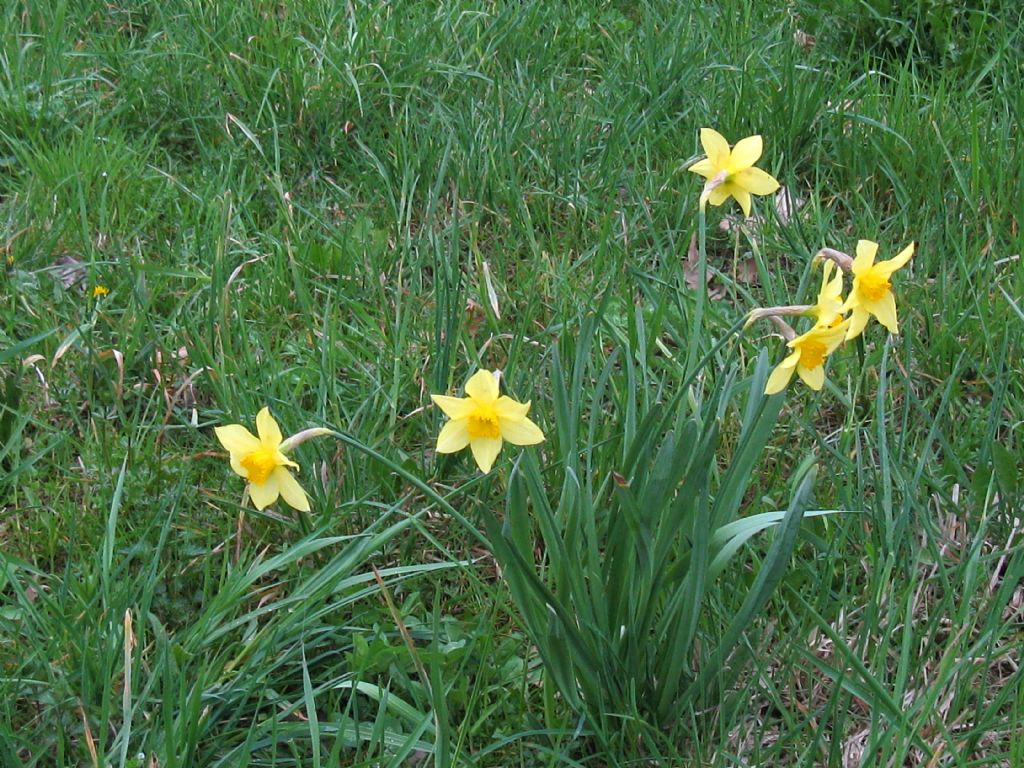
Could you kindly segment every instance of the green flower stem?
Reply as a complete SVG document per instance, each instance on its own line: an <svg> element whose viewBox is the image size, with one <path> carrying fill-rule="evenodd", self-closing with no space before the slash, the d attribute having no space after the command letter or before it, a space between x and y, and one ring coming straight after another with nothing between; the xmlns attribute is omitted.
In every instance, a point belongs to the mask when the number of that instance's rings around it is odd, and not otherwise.
<svg viewBox="0 0 1024 768"><path fill-rule="evenodd" d="M705 305L708 299L707 292L706 218L705 205L700 205L698 212L698 257L699 285L696 290L696 304L691 325L689 331L689 340L686 369L687 379L692 379L699 367L697 367L697 354L705 310Z"/></svg>

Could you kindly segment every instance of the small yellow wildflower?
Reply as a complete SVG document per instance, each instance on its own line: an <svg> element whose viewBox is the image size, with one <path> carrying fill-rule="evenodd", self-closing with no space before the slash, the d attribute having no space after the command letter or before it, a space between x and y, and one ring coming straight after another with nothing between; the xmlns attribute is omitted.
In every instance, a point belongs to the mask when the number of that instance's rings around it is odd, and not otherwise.
<svg viewBox="0 0 1024 768"><path fill-rule="evenodd" d="M774 395L784 390L792 378L794 372L813 390L820 390L825 382L824 363L827 357L843 342L850 320L846 319L833 326L816 325L812 329L788 342L787 346L793 351L777 366L770 376L765 389L765 394Z"/></svg>
<svg viewBox="0 0 1024 768"><path fill-rule="evenodd" d="M505 441L518 445L534 445L546 439L539 427L527 417L531 402L520 403L507 396L499 396L499 385L497 374L486 370L479 370L465 384L466 397L460 398L431 394L431 399L450 419L438 435L436 451L440 453L453 453L470 446L474 459L483 473L489 472Z"/></svg>
<svg viewBox="0 0 1024 768"><path fill-rule="evenodd" d="M860 240L857 245L856 252L851 268L854 277L851 292L843 306L842 312L852 310L851 321L846 340L854 339L861 334L872 315L894 335L898 333L897 311L890 278L893 273L905 265L913 255L915 247L913 242L892 259L875 264L874 260L878 247L877 243L867 240Z"/></svg>
<svg viewBox="0 0 1024 768"><path fill-rule="evenodd" d="M292 508L307 512L310 508L306 494L286 467L298 468L298 464L286 457L285 453L307 439L320 435L331 434L331 430L320 428L308 429L283 441L281 431L268 408L264 407L258 413L256 419L258 438L241 424L215 427L216 436L224 448L229 451L232 470L249 481L249 495L257 509L261 510L275 502L280 495Z"/></svg>
<svg viewBox="0 0 1024 768"><path fill-rule="evenodd" d="M707 157L691 165L688 170L702 176L708 180L701 198L702 206L705 200L716 206L723 204L730 197L734 197L741 207L745 217L750 215L751 195L765 195L774 193L780 186L778 181L768 173L753 166L761 156L763 147L760 134L741 139L731 150L726 139L713 129L705 128L701 130L701 142Z"/></svg>
<svg viewBox="0 0 1024 768"><path fill-rule="evenodd" d="M830 261L825 261L823 265L822 285L817 297L816 303L811 311L816 318L816 326L825 327L832 327L842 322L843 300L842 296L843 284L843 273L837 270L836 265ZM836 276L831 277L834 271Z"/></svg>
<svg viewBox="0 0 1024 768"><path fill-rule="evenodd" d="M110 293L110 290L106 286L102 285L96 285L93 289L92 293L93 297L99 297L104 296Z"/></svg>

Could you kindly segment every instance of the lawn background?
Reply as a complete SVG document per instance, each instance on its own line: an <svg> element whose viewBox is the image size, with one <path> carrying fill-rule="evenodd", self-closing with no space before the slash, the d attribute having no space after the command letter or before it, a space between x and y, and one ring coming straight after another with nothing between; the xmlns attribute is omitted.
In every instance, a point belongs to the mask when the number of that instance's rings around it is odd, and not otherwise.
<svg viewBox="0 0 1024 768"><path fill-rule="evenodd" d="M0 765L224 765L1024 765L1021 498L1024 328L1019 129L1023 113L1021 16L1010 5L842 4L827 18L811 3L326 3L97 2L3 3L0 60L0 216L4 257L0 314ZM620 432L626 399L642 411L676 393L686 356L726 344L689 395L697 408L730 361L750 366L762 348L780 360L784 345L767 324L724 338L750 307L808 300L818 280L810 258L823 245L852 251L858 238L877 240L886 256L916 240L913 265L897 274L901 335L870 338L830 360L828 387L818 395L793 385L748 499L751 513L785 507L793 471L807 455L818 457L815 505L851 513L811 522L777 594L748 640L751 661L736 688L640 740L593 734L543 683L543 671L485 548L406 478L419 476L474 524L503 506L505 478L520 449L505 448L494 474L481 478L466 455L435 457L432 444L442 421L427 394L456 393L477 366L496 368L546 431L555 428L549 375L554 354L572 361L581 326L597 324L592 363L616 349L636 364L615 372L609 418L590 431L596 444ZM692 261L699 181L684 168L702 154L697 133L710 125L732 140L762 133L766 167L803 203L791 214L758 199L759 222L738 226L735 206L709 211L708 255L714 295L695 335ZM268 404L287 433L323 423L355 436L359 449L322 439L298 451L313 512L242 510L240 479L230 472L211 427L252 420ZM752 578L768 537L745 549L715 591L701 630L713 638ZM609 452L595 473L616 471Z"/></svg>

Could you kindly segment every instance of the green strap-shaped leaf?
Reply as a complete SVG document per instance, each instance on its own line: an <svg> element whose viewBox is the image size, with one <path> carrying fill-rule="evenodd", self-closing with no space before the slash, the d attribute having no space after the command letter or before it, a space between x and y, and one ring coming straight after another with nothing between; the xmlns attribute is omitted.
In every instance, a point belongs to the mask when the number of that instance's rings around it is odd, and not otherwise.
<svg viewBox="0 0 1024 768"><path fill-rule="evenodd" d="M743 634L758 615L783 576L794 547L800 524L811 493L817 470L812 466L799 483L786 515L780 523L773 542L749 592L740 609L726 630L717 648L702 661L701 671L683 695L683 701L691 705L700 694L709 689L715 682L723 666Z"/></svg>
<svg viewBox="0 0 1024 768"><path fill-rule="evenodd" d="M763 530L776 526L786 518L787 511L780 510L756 514L742 518L722 527L716 531L711 540L711 549L717 551L709 566L709 577L712 581L720 575L734 554L752 537ZM815 510L804 513L804 517L820 517L847 512L844 510Z"/></svg>
<svg viewBox="0 0 1024 768"><path fill-rule="evenodd" d="M23 340L4 350L0 350L0 364L6 363L31 347L31 346L55 333L56 329L51 330L38 334L27 339Z"/></svg>

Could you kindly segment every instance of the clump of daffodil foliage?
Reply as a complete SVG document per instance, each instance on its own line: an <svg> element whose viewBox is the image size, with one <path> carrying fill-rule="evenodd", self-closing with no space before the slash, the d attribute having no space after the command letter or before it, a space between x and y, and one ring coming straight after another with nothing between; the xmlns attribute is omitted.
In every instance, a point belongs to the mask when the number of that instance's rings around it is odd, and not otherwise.
<svg viewBox="0 0 1024 768"><path fill-rule="evenodd" d="M776 324L790 352L772 369L762 351L750 379L738 384L736 367L706 401L694 401L689 388L708 361L686 366L684 379L675 396L624 427L598 387L587 414L577 383L586 380L608 383L619 369L630 370L636 356L628 344L611 352L613 368L590 370L595 327L581 329L573 374L563 374L558 351L553 354L550 381L556 428L552 442L528 415L532 405L501 394L500 371L478 369L465 383L463 397L432 393L429 398L447 417L436 438L436 454L453 454L468 447L480 472L491 473L504 444L539 447L496 469L508 491L504 520L483 509L486 542L500 564L523 623L540 652L551 681L573 708L585 714L597 731L609 726L608 716L627 700L644 721L663 726L683 709L696 707L723 680L734 650L778 582L793 549L797 527L807 511L814 476L813 461L801 465L789 509L744 514L752 467L763 449L782 405L780 397L795 375L814 391L823 389L827 359L846 342L861 336L872 317L894 335L898 329L892 274L911 260L913 243L893 259L876 263L877 243L860 240L854 256L823 247L814 263L822 263L821 283L814 304L757 308L748 313L747 324L766 317ZM299 466L288 454L305 439L331 433L353 446L358 441L324 428L310 428L286 440L267 407L256 414L257 436L238 424L215 428L235 472L247 480L246 495L261 510L281 499L296 510L309 511L311 501L292 474ZM755 166L763 154L762 136L752 135L732 146L715 130L704 127L699 137L707 156L687 168L706 179L698 201L701 263L705 264L705 205L720 206L735 198L745 217L750 217L754 197L774 194L781 185L772 175ZM701 643L698 627L708 588L743 544L758 531L778 527L777 535L737 615L715 642ZM737 452L725 471L716 474L719 416L733 400L745 400ZM585 420L592 431L611 422L602 443L622 459L611 477L594 477L577 426ZM398 471L469 527L468 518L404 470ZM622 389L628 413L637 411L635 386ZM798 333L784 317L807 317L807 327ZM853 275L850 291L844 298L845 274Z"/></svg>

